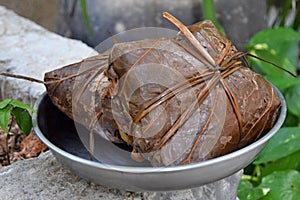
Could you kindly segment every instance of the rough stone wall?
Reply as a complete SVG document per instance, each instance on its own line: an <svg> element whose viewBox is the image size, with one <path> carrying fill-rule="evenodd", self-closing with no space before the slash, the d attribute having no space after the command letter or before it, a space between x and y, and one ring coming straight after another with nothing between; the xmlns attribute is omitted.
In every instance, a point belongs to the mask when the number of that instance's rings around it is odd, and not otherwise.
<svg viewBox="0 0 300 200"><path fill-rule="evenodd" d="M227 35L240 50L243 50L253 35L263 29L267 28L267 18L266 14L267 12L267 8L266 1L258 0L215 0L216 10L218 20L224 27L225 31Z"/></svg>
<svg viewBox="0 0 300 200"><path fill-rule="evenodd" d="M94 32L94 37L88 34L84 23L79 4L75 7L73 15L70 14L73 6L71 2L60 0L60 5L58 27L57 31L61 34L82 40L93 46L95 46L110 36L110 34L115 34L122 31L134 28L145 27L155 27L174 28L173 25L162 17L162 12L167 11L173 14L185 24L190 25L203 19L202 7L201 0L175 0L171 1L167 0L149 0L145 1L135 0L98 0L87 2L89 18ZM227 35L241 51L245 46L253 35L267 26L267 21L266 16L267 8L266 1L258 0L215 0L215 7L217 18L224 29Z"/></svg>
<svg viewBox="0 0 300 200"><path fill-rule="evenodd" d="M0 72L6 72L28 76L42 80L45 72L79 61L82 59L97 54L94 50L78 40L71 40L50 32L45 29L26 19L18 16L12 12L0 6ZM4 77L0 77L0 98L12 98L22 100L27 103L33 103L40 94L45 90L43 84L32 83L27 81L19 80Z"/></svg>

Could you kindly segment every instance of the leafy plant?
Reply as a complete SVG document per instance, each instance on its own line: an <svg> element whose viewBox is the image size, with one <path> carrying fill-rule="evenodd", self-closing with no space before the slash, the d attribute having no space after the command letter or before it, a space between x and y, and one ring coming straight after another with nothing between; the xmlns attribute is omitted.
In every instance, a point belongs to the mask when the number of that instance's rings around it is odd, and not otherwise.
<svg viewBox="0 0 300 200"><path fill-rule="evenodd" d="M288 0L284 1L280 0L267 0L267 4L269 13L272 13L271 10L273 10L273 15L275 14L274 11L275 9L276 14L273 18L275 19L270 20L271 23L273 27L278 26L282 27L289 26L296 30L300 29L299 28L300 22L300 16L299 7L298 0Z"/></svg>
<svg viewBox="0 0 300 200"><path fill-rule="evenodd" d="M0 128L2 128L7 134L9 131L9 124L11 121L11 117L15 117L16 122L22 132L23 131L27 136L30 132L32 127L31 117L29 112L34 112L34 110L27 104L25 104L19 101L10 99L6 99L1 102L0 103Z"/></svg>
<svg viewBox="0 0 300 200"><path fill-rule="evenodd" d="M30 113L35 111L27 104L25 104L19 101L10 99L4 99L4 100L0 102L0 128L2 129L8 134L10 130L13 120L15 120L19 128L25 135L29 135L30 132L32 128L32 123ZM6 139L6 152L8 152L8 136ZM7 153L7 159L9 164L10 164L9 153Z"/></svg>
<svg viewBox="0 0 300 200"><path fill-rule="evenodd" d="M256 59L250 59L249 61L254 70L262 74L268 80L274 84L282 93L285 97L287 105L288 111L287 117L283 126L273 138L269 142L253 163L246 168L238 190L238 195L241 200L247 199L252 200L263 200L300 199L300 101L300 78L299 74L296 79L282 70L275 68L269 64ZM262 58L273 62L296 74L296 67L298 62L300 34L290 27L274 27L257 33L251 40L247 48L250 53Z"/></svg>
<svg viewBox="0 0 300 200"><path fill-rule="evenodd" d="M267 0L269 9L274 5L279 9L279 13L273 24L273 28L264 30L258 33L252 38L247 47L248 52L253 55L262 58L261 60L249 57L249 62L252 69L261 74L278 88L284 96L286 100L288 110L287 117L282 128L278 132L269 142L264 149L254 161L249 166L244 169L244 173L238 189L238 196L240 200L281 200L283 199L296 200L300 199L300 101L300 75L295 78L283 70L275 67L264 60L270 61L275 64L282 67L293 74L297 74L296 68L299 58L299 46L300 36L299 32L300 16L300 10L295 9L297 0L280 1L278 0ZM210 19L216 24L215 13L212 0L203 1L204 7L205 18ZM290 12L294 12L295 16L292 22L287 26L287 19Z"/></svg>

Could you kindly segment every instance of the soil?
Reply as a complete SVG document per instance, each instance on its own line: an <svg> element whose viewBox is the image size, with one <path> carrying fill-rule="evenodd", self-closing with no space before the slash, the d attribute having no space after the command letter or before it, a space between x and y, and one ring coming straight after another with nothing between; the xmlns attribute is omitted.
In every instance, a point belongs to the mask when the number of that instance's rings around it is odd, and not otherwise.
<svg viewBox="0 0 300 200"><path fill-rule="evenodd" d="M41 153L46 151L48 150L46 145L42 143L33 131L27 136L19 130L18 126L14 123L13 124L10 130L9 134L5 133L1 128L0 131L0 168L11 164L14 162L25 159L36 157Z"/></svg>

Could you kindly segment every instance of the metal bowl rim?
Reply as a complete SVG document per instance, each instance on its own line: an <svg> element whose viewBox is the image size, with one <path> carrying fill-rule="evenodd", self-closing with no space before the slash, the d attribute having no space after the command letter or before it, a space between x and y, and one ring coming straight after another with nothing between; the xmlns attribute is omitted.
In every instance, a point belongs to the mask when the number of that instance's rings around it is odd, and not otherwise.
<svg viewBox="0 0 300 200"><path fill-rule="evenodd" d="M228 160L241 156L246 153L251 151L260 146L264 144L279 130L285 119L287 110L285 100L279 90L274 86L273 87L278 94L281 101L281 107L280 114L276 122L270 131L257 141L245 147L225 155L208 160L195 163L178 166L151 167L135 167L118 165L106 164L93 161L82 158L69 153L63 150L56 146L52 143L45 137L41 131L38 126L37 117L38 108L42 100L46 96L47 92L43 93L34 104L34 108L37 112L33 113L32 117L32 121L34 130L37 135L50 149L63 156L75 162L78 162L84 165L88 165L97 168L112 171L124 172L129 173L155 173L172 172L188 170L205 167Z"/></svg>

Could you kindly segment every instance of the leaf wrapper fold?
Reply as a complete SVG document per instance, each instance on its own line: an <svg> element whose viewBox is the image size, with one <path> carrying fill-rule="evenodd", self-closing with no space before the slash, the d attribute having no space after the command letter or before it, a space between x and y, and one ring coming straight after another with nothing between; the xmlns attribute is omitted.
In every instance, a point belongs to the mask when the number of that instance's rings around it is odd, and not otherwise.
<svg viewBox="0 0 300 200"><path fill-rule="evenodd" d="M45 80L48 93L54 104L68 116L90 129L115 143L126 143L132 147L132 157L137 160L141 158L149 160L153 166L161 166L180 165L202 161L223 155L241 148L255 141L271 129L277 119L280 108L280 101L271 84L260 75L247 68L241 60L242 54L238 52L228 39L220 33L210 21L203 21L188 27L191 32L214 60L215 64L208 62L186 38L185 35L180 34L175 38L169 38L147 39L139 41L115 44L108 54L102 54L72 65L45 74Z"/></svg>

